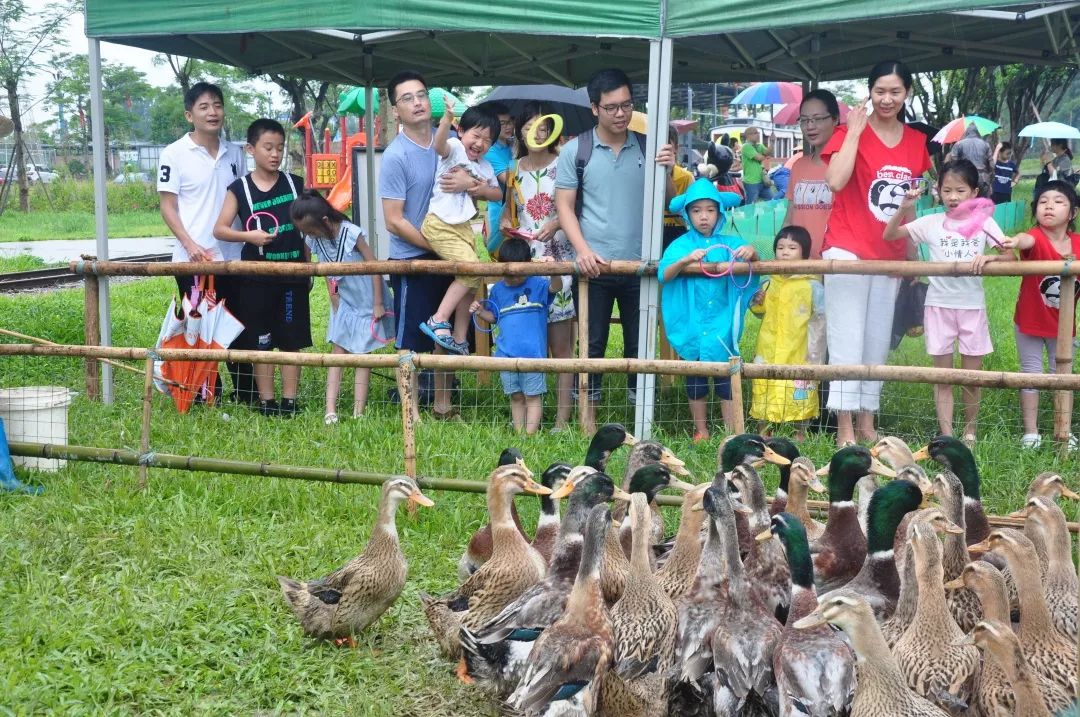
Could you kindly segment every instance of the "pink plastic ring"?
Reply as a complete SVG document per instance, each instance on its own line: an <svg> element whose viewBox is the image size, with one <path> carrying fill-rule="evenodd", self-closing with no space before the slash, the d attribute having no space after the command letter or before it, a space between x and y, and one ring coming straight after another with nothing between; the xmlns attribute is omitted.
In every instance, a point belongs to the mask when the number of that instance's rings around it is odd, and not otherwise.
<svg viewBox="0 0 1080 717"><path fill-rule="evenodd" d="M252 230L252 220L256 219L256 217L267 217L273 221L274 227L272 231L268 231L269 234L276 234L276 233L280 227L280 222L275 215L264 211L258 211L260 212L255 212L249 217L245 223L245 230L250 231Z"/></svg>
<svg viewBox="0 0 1080 717"><path fill-rule="evenodd" d="M712 278L721 278L727 276L732 276L734 286L738 289L744 289L749 287L752 281L752 268L747 274L747 281L742 285L735 284L733 269L734 263L739 260L734 258L734 252L731 247L723 243L718 243L708 246L705 251L706 253L699 261L699 265L704 275ZM727 261L727 269L718 273L712 273L705 268L706 263L721 263L719 262L706 262L706 257L708 252L716 248L721 248L726 249L731 256Z"/></svg>
<svg viewBox="0 0 1080 717"><path fill-rule="evenodd" d="M370 325L370 332L373 339L385 345L394 341L394 337L386 338L380 337L376 331L377 324L381 320L373 316ZM391 311L384 312L384 317L387 316L393 317L397 315Z"/></svg>

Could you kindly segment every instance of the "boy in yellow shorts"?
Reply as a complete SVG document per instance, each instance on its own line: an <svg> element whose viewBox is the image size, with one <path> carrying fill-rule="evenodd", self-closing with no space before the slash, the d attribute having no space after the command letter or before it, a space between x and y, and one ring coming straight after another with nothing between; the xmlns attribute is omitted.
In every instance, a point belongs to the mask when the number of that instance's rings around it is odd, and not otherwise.
<svg viewBox="0 0 1080 717"><path fill-rule="evenodd" d="M434 187L428 213L421 226L421 233L441 259L463 262L479 262L471 221L476 214L475 198L498 200L502 196L493 168L484 156L500 131L499 117L483 106L466 109L458 124L458 138L448 136L454 119L452 98L445 97L445 109L433 141L439 160L435 176L440 177L447 173L462 171L474 179L474 184L464 192L444 193L437 181ZM435 314L420 324L420 330L445 349L463 355L470 353L466 337L470 319L469 307L483 278L479 276L457 276L447 290ZM453 326L448 322L453 315Z"/></svg>

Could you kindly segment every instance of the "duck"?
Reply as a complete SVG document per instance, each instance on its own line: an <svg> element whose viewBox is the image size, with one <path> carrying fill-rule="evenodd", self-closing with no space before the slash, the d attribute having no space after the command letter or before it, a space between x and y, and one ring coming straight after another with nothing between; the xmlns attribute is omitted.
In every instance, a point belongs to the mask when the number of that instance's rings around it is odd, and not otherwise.
<svg viewBox="0 0 1080 717"><path fill-rule="evenodd" d="M871 605L878 620L882 621L890 617L895 609L900 589L899 578L894 557L893 538L903 518L908 514L926 505L924 495L917 485L907 480L897 478L875 491L870 504L867 543L867 550L862 567L854 578L839 589L846 592L858 594ZM950 522L946 529L959 530ZM823 598L830 597L829 593L824 593Z"/></svg>
<svg viewBox="0 0 1080 717"><path fill-rule="evenodd" d="M974 457L970 449L962 441L950 436L938 436L916 452L913 457L918 461L932 459L956 475L963 484L966 532L966 539L969 546L984 541L990 532L990 525L981 501L981 479Z"/></svg>
<svg viewBox="0 0 1080 717"><path fill-rule="evenodd" d="M818 471L819 475L828 474L829 512L825 530L819 539L812 545L815 579L819 593L826 593L842 586L851 580L860 570L865 560L868 540L859 526L853 498L854 486L861 477L871 473L892 478L896 474L870 455L869 449L859 446L848 446L837 451L832 457L828 466Z"/></svg>
<svg viewBox="0 0 1080 717"><path fill-rule="evenodd" d="M587 517L583 547L576 577L563 614L538 637L530 653L525 674L508 700L510 708L528 717L544 715L554 703L559 703L559 715L590 715L596 713L600 679L612 664L615 653L614 631L605 606L600 586L600 561L605 537L611 526L611 515L607 504L593 506Z"/></svg>
<svg viewBox="0 0 1080 717"><path fill-rule="evenodd" d="M791 576L791 604L785 625L773 656L773 672L776 683L780 717L831 717L845 713L854 697L856 683L854 654L849 645L838 637L833 630L824 625L815 628L795 629L794 624L818 608L818 599L814 588L813 567L805 524L795 515L787 511L772 516L769 529L758 534L755 540L764 541L775 535L783 546Z"/></svg>
<svg viewBox="0 0 1080 717"><path fill-rule="evenodd" d="M317 580L300 581L284 576L277 577L285 599L307 636L323 639L332 639L355 647L354 635L364 630L377 620L399 597L407 578L407 561L400 547L395 518L398 508L404 501L429 508L435 503L423 493L411 478L401 476L386 481L382 484L376 524L363 551L339 569Z"/></svg>
<svg viewBox="0 0 1080 717"><path fill-rule="evenodd" d="M718 466L720 471L730 473L736 465L749 462L760 468L768 462L780 466L788 465L790 461L768 446L759 434L737 434L725 438L718 451ZM753 535L749 529L747 516L737 513L736 520L741 555L745 556L754 545Z"/></svg>
<svg viewBox="0 0 1080 717"><path fill-rule="evenodd" d="M773 686L773 656L782 631L781 624L774 618L774 611L751 587L749 573L744 568L738 552L733 507L722 489L715 485L706 490L703 507L710 515L720 537L727 573L718 607L718 613L714 618L717 624L708 641L711 645L713 675L705 680L707 693L711 682L713 712L718 715L739 714L769 714L768 698ZM759 508L751 512L767 514L759 478L755 487L752 480L743 481ZM771 544L778 548L774 540L754 541L759 545ZM743 464L738 470L756 473L752 467ZM786 575L791 576L780 548Z"/></svg>
<svg viewBox="0 0 1080 717"><path fill-rule="evenodd" d="M551 494L539 496L541 507L536 527L531 544L540 554L544 559L546 563L550 563L554 548L560 529L560 513L558 499L553 498ZM554 490L568 477L572 468L568 463L556 462L549 465L541 475L540 484L545 487Z"/></svg>
<svg viewBox="0 0 1080 717"><path fill-rule="evenodd" d="M989 563L980 560L969 563L958 578L945 584L946 590L953 591L963 589L969 590L979 598L984 621L1010 625L1010 612L1004 577L998 569ZM972 704L979 714L995 717L1004 717L1015 713L1015 696L1008 678L1001 666L995 660L984 660ZM1071 706L1072 701L1066 691L1040 673L1034 672L1034 678L1047 709L1054 714Z"/></svg>
<svg viewBox="0 0 1080 717"><path fill-rule="evenodd" d="M493 541L492 556L455 591L436 597L421 592L420 597L425 615L440 647L447 656L456 661L461 658L460 629L463 625L471 630L479 628L528 588L543 578L547 566L541 555L516 528L511 517L510 506L515 495L523 492L538 495L551 494L551 490L534 481L528 469L516 463L499 467L490 474L486 496Z"/></svg>
<svg viewBox="0 0 1080 717"><path fill-rule="evenodd" d="M634 446L638 441L633 435L629 433L623 425L615 423L609 423L601 426L596 432L590 442L583 464L593 468L599 472L606 473L607 464L614 451L623 446Z"/></svg>
<svg viewBox="0 0 1080 717"><path fill-rule="evenodd" d="M1076 670L1077 664L1076 645L1060 633L1054 626L1039 577L1038 561L1033 544L1021 531L1009 528L995 528L984 541L972 548L993 552L1004 558L1016 583L1020 604L1020 619L1017 631L1025 654L1034 669L1065 690L1071 699L1076 698Z"/></svg>
<svg viewBox="0 0 1080 717"><path fill-rule="evenodd" d="M886 643L869 604L856 595L837 594L827 600L821 600L813 612L792 624L795 629L807 629L829 624L836 626L845 633L856 655L857 688L850 709L850 717L949 717L947 713L911 689Z"/></svg>
<svg viewBox="0 0 1080 717"><path fill-rule="evenodd" d="M1004 677L1012 694L1011 706L1002 705L994 712L983 712L992 717L996 715L1012 717L1050 717L1051 713L1046 706L1032 670L1025 657L1017 637L1006 624L995 621L981 621L974 626L969 634L960 639L957 644L975 646L986 654L988 662L994 663Z"/></svg>
<svg viewBox="0 0 1080 717"><path fill-rule="evenodd" d="M739 502L731 499L726 474L720 470L702 496L702 503L689 509L706 511L706 538L692 586L677 604L678 616L674 656L668 676L669 692L668 713L691 716L712 714L711 693L706 694L706 686L712 684L703 678L713 672L712 638L722 616L724 602L729 598L728 581L733 560L737 558L741 567L737 538L727 532L729 524L734 525L734 511L750 511Z"/></svg>
<svg viewBox="0 0 1080 717"><path fill-rule="evenodd" d="M679 525L672 548L665 554L665 559L657 571L657 579L661 586L673 601L678 601L692 586L700 559L703 547L701 536L704 520L707 515L703 510L694 510L693 506L700 505L705 491L711 484L703 483L684 494Z"/></svg>
<svg viewBox="0 0 1080 717"><path fill-rule="evenodd" d="M918 589L918 600L915 614L911 623L893 649L893 653L909 687L949 712L966 710L971 699L980 659L978 650L969 645L958 644L964 634L953 618L945 598L942 544L933 528L927 524L913 523L910 542Z"/></svg>
<svg viewBox="0 0 1080 717"><path fill-rule="evenodd" d="M963 486L958 477L950 471L945 471L936 475L934 481L934 492L949 519L963 531L946 532L944 540L943 553L944 579L948 582L958 578L971 561L966 542L966 529ZM983 617L979 598L969 590L960 589L947 592L946 596L950 611L961 630L966 633Z"/></svg>
<svg viewBox="0 0 1080 717"><path fill-rule="evenodd" d="M665 680L673 655L678 615L675 605L654 574L651 567L652 511L647 495L643 493L632 493L627 514L633 531L631 567L623 594L610 612L615 644L614 668L604 676L601 685L600 714L623 717L648 717L663 714L667 704Z"/></svg>
<svg viewBox="0 0 1080 717"><path fill-rule="evenodd" d="M662 541L664 536L664 518L654 498L660 491L670 488L684 493L693 488L693 484L678 479L672 474L680 469L684 475L689 473L684 466L671 464L663 459L663 453L656 451L657 460L643 460L639 457L633 461L637 466L632 475L625 477L622 491L632 493L631 486L639 472L649 476L648 498L652 517L651 522L650 546ZM632 530L629 521L623 521L629 503L624 500L617 500L612 509L613 519L620 522L619 538L625 554L629 560L632 544ZM635 445L631 452L631 459L640 447L644 446L648 449L663 448L658 442L643 441Z"/></svg>
<svg viewBox="0 0 1080 717"><path fill-rule="evenodd" d="M609 535L605 537L601 571L601 583L603 592L608 605L613 605L621 596L630 568L630 563L622 544L621 525L617 528L613 524ZM637 470L629 482L630 493L646 493L650 503L654 502L656 494L661 490L670 486L672 478L669 469L661 463L643 465ZM620 490L619 494L628 498L627 494Z"/></svg>
<svg viewBox="0 0 1080 717"><path fill-rule="evenodd" d="M878 459L895 471L899 471L903 468L917 463L913 453L907 443L901 438L894 436L886 436L877 441L870 451L872 456Z"/></svg>
<svg viewBox="0 0 1080 717"><path fill-rule="evenodd" d="M1075 644L1077 640L1077 596L1080 586L1071 557L1071 541L1065 516L1060 507L1049 498L1036 495L1030 498L1024 508L1010 516L1025 519L1024 532L1035 546L1042 545L1046 555L1043 585L1046 601L1054 625L1059 632Z"/></svg>
<svg viewBox="0 0 1080 717"><path fill-rule="evenodd" d="M808 539L812 541L819 539L825 530L825 524L812 517L807 506L807 495L809 491L826 494L826 489L816 474L816 468L809 458L801 457L796 457L787 471L789 475L788 484L789 494L785 497L786 512L793 514L802 522ZM780 471L784 471L786 467L782 467Z"/></svg>
<svg viewBox="0 0 1080 717"><path fill-rule="evenodd" d="M790 511L787 506L789 489L790 473L795 460L800 458L801 454L796 444L785 437L775 436L768 438L765 442L766 446L770 448L776 453L789 461L789 465L779 465L779 484L769 508L770 517L786 510Z"/></svg>
<svg viewBox="0 0 1080 717"><path fill-rule="evenodd" d="M765 605L781 624L785 621L790 603L790 571L780 543L774 540L756 541L743 562L747 585L753 596ZM736 486L745 506L752 512L748 517L748 526L755 536L768 529L770 522L763 484L758 472L750 464L740 464L730 473L729 478Z"/></svg>
<svg viewBox="0 0 1080 717"><path fill-rule="evenodd" d="M611 478L587 466L579 466L572 469L563 485L553 494L557 500L569 491L566 515L561 524L557 544L544 579L530 587L507 605L492 619L474 631L463 626L460 632L463 664L459 664L458 677L466 682L480 681L493 683L498 693L505 696L515 687L524 669L524 662L540 632L556 621L562 614L575 580L581 556L585 523L591 507L610 501L617 491Z"/></svg>
<svg viewBox="0 0 1080 717"><path fill-rule="evenodd" d="M929 500L934 494L934 486L925 470L917 464L910 464L896 469L896 477L912 482L919 486L925 497ZM898 572L903 572L905 559L907 552L907 531L908 523L914 514L909 514L903 518L894 538L894 556Z"/></svg>
<svg viewBox="0 0 1080 717"><path fill-rule="evenodd" d="M913 517L903 529L905 540L901 549L907 556L900 571L900 592L893 614L882 622L882 632L887 644L892 650L914 619L918 601L918 587L915 567L911 555L913 551L911 541L914 524L925 524L933 528L936 532L948 534L949 529L959 535L960 528L949 520L939 507L927 507L916 511Z"/></svg>
<svg viewBox="0 0 1080 717"><path fill-rule="evenodd" d="M1070 489L1058 473L1050 471L1045 471L1038 474L1029 485L1025 500L1029 500L1033 497L1040 496L1056 501L1063 497L1080 501L1080 494Z"/></svg>
<svg viewBox="0 0 1080 717"><path fill-rule="evenodd" d="M491 524L487 523L472 535L466 548L458 562L458 579L461 584L485 562L490 559L492 546ZM496 466L516 464L525 467L526 463L519 449L512 447L502 450ZM516 527L523 537L527 537L515 505L511 504L511 516Z"/></svg>

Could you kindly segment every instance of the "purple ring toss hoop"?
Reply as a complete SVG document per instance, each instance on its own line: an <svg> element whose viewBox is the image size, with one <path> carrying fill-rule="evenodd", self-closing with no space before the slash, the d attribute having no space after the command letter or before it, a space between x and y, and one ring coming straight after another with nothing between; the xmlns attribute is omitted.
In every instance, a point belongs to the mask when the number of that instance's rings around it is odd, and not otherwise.
<svg viewBox="0 0 1080 717"><path fill-rule="evenodd" d="M258 217L267 217L273 221L274 227L272 231L266 232L274 236L280 228L280 222L276 216L268 212L262 211L252 213L245 223L245 231L252 231L252 220L261 221L255 218ZM262 256L264 252L264 246L259 246L259 255ZM261 226L257 227L261 230Z"/></svg>
<svg viewBox="0 0 1080 717"><path fill-rule="evenodd" d="M394 341L394 337L384 338L378 335L376 328L380 320L373 316L370 325L370 333L373 339L385 345ZM386 311L383 316L395 317L397 315L392 311Z"/></svg>
<svg viewBox="0 0 1080 717"><path fill-rule="evenodd" d="M705 251L706 255L699 260L699 265L704 275L713 278L721 278L727 276L732 276L733 283L737 289L744 289L748 287L752 280L752 269L748 271L746 283L740 286L734 281L733 267L736 260L734 257L734 252L731 247L723 243L719 243L708 246ZM727 269L718 273L712 273L705 268L706 263L706 257L709 251L716 248L724 248L731 254L732 258L727 261L728 265ZM720 263L718 262L707 262L710 263Z"/></svg>
<svg viewBox="0 0 1080 717"><path fill-rule="evenodd" d="M495 323L497 323L499 314L498 308L495 303L488 299L480 299L479 303L489 309L495 316ZM492 333L493 328L484 328L477 322L477 314L473 313L472 319L475 330L488 334Z"/></svg>

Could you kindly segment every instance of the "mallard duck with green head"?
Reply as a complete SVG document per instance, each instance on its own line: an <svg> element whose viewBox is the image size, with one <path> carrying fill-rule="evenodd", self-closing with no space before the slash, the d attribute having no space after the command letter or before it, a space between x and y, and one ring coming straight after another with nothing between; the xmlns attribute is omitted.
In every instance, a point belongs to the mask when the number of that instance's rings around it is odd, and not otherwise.
<svg viewBox="0 0 1080 717"><path fill-rule="evenodd" d="M719 448L718 457L719 470L729 474L737 464L750 463L757 469L769 463L781 466L788 465L791 461L770 448L759 434L738 434L726 437ZM749 527L748 516L737 513L735 517L741 555L745 557L754 545L754 536ZM730 490L735 490L733 485ZM738 498L737 494L733 497Z"/></svg>
<svg viewBox="0 0 1080 717"><path fill-rule="evenodd" d="M824 625L813 628L795 629L794 624L814 611L819 606L814 586L812 561L805 528L801 521L791 513L781 512L771 518L770 528L756 536L758 541L765 541L776 535L783 547L791 575L791 591L792 599L785 626L773 656L773 672L777 687L780 717L834 717L845 713L852 701L856 685L854 654L848 644L839 638L833 630Z"/></svg>

